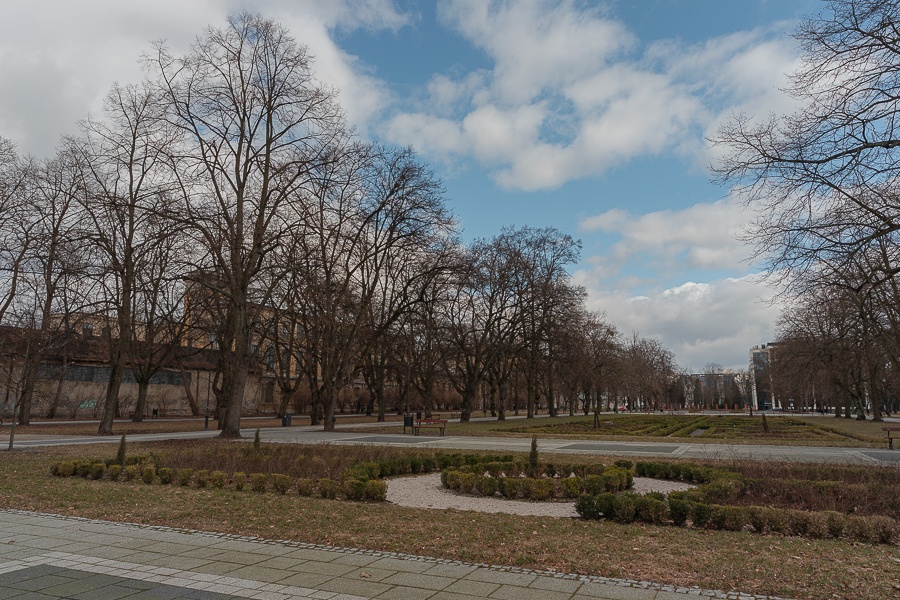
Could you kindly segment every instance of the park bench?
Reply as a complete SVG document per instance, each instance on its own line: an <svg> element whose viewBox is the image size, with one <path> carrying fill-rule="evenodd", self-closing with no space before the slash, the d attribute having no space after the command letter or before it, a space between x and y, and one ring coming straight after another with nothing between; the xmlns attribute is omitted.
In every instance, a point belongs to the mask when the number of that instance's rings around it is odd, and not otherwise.
<svg viewBox="0 0 900 600"><path fill-rule="evenodd" d="M445 436L446 425L448 421L445 419L430 418L432 419L419 419L415 420L415 424L413 426L413 435L419 435L421 428L438 428L441 436Z"/></svg>
<svg viewBox="0 0 900 600"><path fill-rule="evenodd" d="M883 431L887 432L888 443L889 445L889 449L893 449L893 437L891 433L900 432L900 426L891 426L887 427L883 427Z"/></svg>

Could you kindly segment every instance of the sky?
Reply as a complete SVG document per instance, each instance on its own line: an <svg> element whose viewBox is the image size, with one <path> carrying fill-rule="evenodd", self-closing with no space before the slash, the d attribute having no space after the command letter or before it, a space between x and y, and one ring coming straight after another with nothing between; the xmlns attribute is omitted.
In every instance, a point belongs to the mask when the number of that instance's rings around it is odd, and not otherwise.
<svg viewBox="0 0 900 600"><path fill-rule="evenodd" d="M0 135L16 143L20 153L51 157L62 135L77 133L79 119L98 114L111 84L141 81L140 57L156 40L165 40L175 54L184 54L207 26L222 27L228 15L247 10L280 21L311 53L316 77L337 89L348 120L363 138L415 149L445 183L448 205L458 220L463 240L488 237L509 226L553 227L582 241L581 261L572 267L573 280L588 291L588 308L603 313L623 334L657 338L674 353L678 366L695 373L711 362L735 369L747 369L749 347L774 340L778 308L762 278L763 265L749 261L753 249L738 239L754 217L730 191L712 182L709 169L719 151L707 142L737 112L764 118L796 110L786 93L787 74L798 67L798 48L790 35L801 18L822 9L814 0L561 0L458 0L413 2L405 0L157 0L150 2L111 0L4 0L0 7Z"/></svg>

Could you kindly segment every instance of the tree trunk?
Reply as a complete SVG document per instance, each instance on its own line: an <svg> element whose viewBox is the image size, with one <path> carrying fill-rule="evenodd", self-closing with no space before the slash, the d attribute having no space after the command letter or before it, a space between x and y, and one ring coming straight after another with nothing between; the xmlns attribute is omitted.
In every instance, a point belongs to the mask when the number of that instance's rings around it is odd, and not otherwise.
<svg viewBox="0 0 900 600"><path fill-rule="evenodd" d="M32 401L34 388L36 384L38 365L34 359L29 359L23 367L25 371L22 387L22 392L19 400L18 421L20 425L29 425Z"/></svg>
<svg viewBox="0 0 900 600"><path fill-rule="evenodd" d="M101 420L98 430L98 435L109 435L113 434L113 422L118 410L118 403L124 367L122 354L119 352L111 366L110 376L108 381Z"/></svg>
<svg viewBox="0 0 900 600"><path fill-rule="evenodd" d="M134 414L131 421L137 423L143 421L144 413L146 409L146 405L149 387L149 379L142 378L142 380L138 382L138 399L134 410Z"/></svg>

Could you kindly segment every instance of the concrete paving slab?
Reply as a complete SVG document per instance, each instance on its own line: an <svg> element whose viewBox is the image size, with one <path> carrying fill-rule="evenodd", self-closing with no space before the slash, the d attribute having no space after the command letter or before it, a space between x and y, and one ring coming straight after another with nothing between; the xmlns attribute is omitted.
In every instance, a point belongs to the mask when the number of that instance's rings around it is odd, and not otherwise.
<svg viewBox="0 0 900 600"><path fill-rule="evenodd" d="M687 600L698 597L723 598L737 595L707 590L673 590L672 586L549 573L502 566L494 567L392 553L326 547L287 541L277 542L209 532L184 532L134 524L110 523L20 511L0 510L0 536L8 540L0 549L0 600L25 598L91 600L114 600L121 598L144 600L227 600L241 598L268 600L318 599L325 600L362 600L369 598L404 600L472 600L479 597L501 600L558 600L583 599L646 600ZM41 539L64 539L68 531L94 530L103 543L70 542L66 545L78 551L60 551ZM129 550L108 540L124 540L146 550ZM17 545L17 537L37 546L49 546L51 550ZM27 531L28 535L13 535L10 530ZM54 527L41 527L41 523L53 523ZM160 542L161 536L172 544Z"/></svg>

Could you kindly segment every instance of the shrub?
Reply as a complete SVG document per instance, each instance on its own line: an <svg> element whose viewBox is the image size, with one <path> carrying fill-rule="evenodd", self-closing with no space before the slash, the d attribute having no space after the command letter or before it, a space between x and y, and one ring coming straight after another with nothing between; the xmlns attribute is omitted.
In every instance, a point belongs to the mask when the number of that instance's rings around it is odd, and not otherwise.
<svg viewBox="0 0 900 600"><path fill-rule="evenodd" d="M597 509L605 519L612 519L613 517L614 504L617 497L615 494L604 492L596 496L596 503Z"/></svg>
<svg viewBox="0 0 900 600"><path fill-rule="evenodd" d="M581 494L575 502L575 510L582 518L594 520L600 519L601 514L597 506L597 496L586 494Z"/></svg>
<svg viewBox="0 0 900 600"><path fill-rule="evenodd" d="M151 484L155 481L156 475L156 470L154 466L148 465L143 468L141 475L142 480L146 484Z"/></svg>
<svg viewBox="0 0 900 600"><path fill-rule="evenodd" d="M51 475L55 476L59 476L59 467L61 463L59 462L55 462L50 465L50 471Z"/></svg>
<svg viewBox="0 0 900 600"><path fill-rule="evenodd" d="M852 516L847 519L846 533L849 538L859 542L872 543L895 544L900 534L900 529L896 520L883 516L874 516L862 517Z"/></svg>
<svg viewBox="0 0 900 600"><path fill-rule="evenodd" d="M461 473L459 479L459 491L463 493L469 494L473 491L475 483L475 476L470 473Z"/></svg>
<svg viewBox="0 0 900 600"><path fill-rule="evenodd" d="M184 486L189 486L193 478L193 470L189 468L182 468L177 471L177 478L179 485Z"/></svg>
<svg viewBox="0 0 900 600"><path fill-rule="evenodd" d="M501 480L500 490L503 496L509 499L516 499L522 494L522 483L520 479L512 477L508 477Z"/></svg>
<svg viewBox="0 0 900 600"><path fill-rule="evenodd" d="M755 532L761 534L765 532L767 523L766 522L766 513L764 507L752 506L748 508L747 514L749 523Z"/></svg>
<svg viewBox="0 0 900 600"><path fill-rule="evenodd" d="M786 512L783 510L773 508L765 507L763 509L766 530L771 532L784 534L789 532L789 521Z"/></svg>
<svg viewBox="0 0 900 600"><path fill-rule="evenodd" d="M846 535L852 540L867 543L873 543L877 541L877 533L872 521L866 517L850 516L847 521L846 528Z"/></svg>
<svg viewBox="0 0 900 600"><path fill-rule="evenodd" d="M106 469L105 463L101 462L95 462L90 465L90 472L89 477L94 480L99 480L104 476Z"/></svg>
<svg viewBox="0 0 900 600"><path fill-rule="evenodd" d="M500 483L498 479L491 477L480 476L475 478L475 488L482 496L491 497L495 495L499 489Z"/></svg>
<svg viewBox="0 0 900 600"><path fill-rule="evenodd" d="M702 528L708 524L712 514L712 508L707 504L698 502L692 504L691 517L692 522L695 527Z"/></svg>
<svg viewBox="0 0 900 600"><path fill-rule="evenodd" d="M599 475L587 475L583 480L583 486L585 494L596 495L606 491L606 477Z"/></svg>
<svg viewBox="0 0 900 600"><path fill-rule="evenodd" d="M335 499L338 494L338 483L330 479L324 478L318 480L318 491L321 497L329 499Z"/></svg>
<svg viewBox="0 0 900 600"><path fill-rule="evenodd" d="M676 498L669 497L668 501L670 517L675 525L680 526L684 526L691 513L691 503L688 501Z"/></svg>
<svg viewBox="0 0 900 600"><path fill-rule="evenodd" d="M555 479L547 478L532 480L531 491L531 499L538 501L545 501L554 496L555 490Z"/></svg>
<svg viewBox="0 0 900 600"><path fill-rule="evenodd" d="M637 496L634 498L635 516L638 520L648 523L660 525L667 522L669 518L669 514L668 507L665 501L645 495L646 496Z"/></svg>
<svg viewBox="0 0 900 600"><path fill-rule="evenodd" d="M309 478L299 478L296 482L296 488L299 495L308 497L312 495L315 486L313 480Z"/></svg>
<svg viewBox="0 0 900 600"><path fill-rule="evenodd" d="M844 535L844 531L846 527L847 519L843 513L832 511L825 511L822 513L825 517L829 536L833 538L840 538Z"/></svg>
<svg viewBox="0 0 900 600"><path fill-rule="evenodd" d="M702 486L701 491L704 502L713 504L722 503L733 503L743 495L744 489L743 480L736 478L727 479L721 478Z"/></svg>
<svg viewBox="0 0 900 600"><path fill-rule="evenodd" d="M128 465L123 469L122 474L122 479L127 482L134 480L138 475L138 469L137 465Z"/></svg>
<svg viewBox="0 0 900 600"><path fill-rule="evenodd" d="M208 485L209 481L209 474L208 470L202 469L198 469L194 473L195 482L198 488L204 488Z"/></svg>
<svg viewBox="0 0 900 600"><path fill-rule="evenodd" d="M630 523L634 521L636 508L634 499L632 494L612 495L613 500L611 510L611 517L616 521L620 523Z"/></svg>
<svg viewBox="0 0 900 600"><path fill-rule="evenodd" d="M606 491L622 491L630 488L633 484L633 479L630 472L618 467L612 467L605 468L603 476L605 480Z"/></svg>
<svg viewBox="0 0 900 600"><path fill-rule="evenodd" d="M582 482L578 477L567 477L560 480L560 487L562 495L566 498L577 498L580 494Z"/></svg>
<svg viewBox="0 0 900 600"><path fill-rule="evenodd" d="M242 491L246 485L247 481L246 473L242 472L235 472L232 476L232 480L235 490Z"/></svg>
<svg viewBox="0 0 900 600"><path fill-rule="evenodd" d="M92 464L88 462L79 462L77 468L77 475L83 478L87 478L90 476L92 469Z"/></svg>
<svg viewBox="0 0 900 600"><path fill-rule="evenodd" d="M171 484L175 477L175 471L171 468L164 467L160 469L158 473L161 484L166 485ZM110 466L110 471L112 468Z"/></svg>
<svg viewBox="0 0 900 600"><path fill-rule="evenodd" d="M121 465L117 464L113 464L107 470L110 480L114 481L118 481L123 469Z"/></svg>
<svg viewBox="0 0 900 600"><path fill-rule="evenodd" d="M212 472L211 472L209 477L211 485L217 489L223 489L227 482L227 475L223 471L217 470Z"/></svg>
<svg viewBox="0 0 900 600"><path fill-rule="evenodd" d="M283 495L287 493L290 488L292 484L292 480L290 476L282 474L275 474L273 477L273 487L278 493Z"/></svg>
<svg viewBox="0 0 900 600"><path fill-rule="evenodd" d="M614 466L629 471L633 469L634 463L630 460L621 459L614 462Z"/></svg>
<svg viewBox="0 0 900 600"><path fill-rule="evenodd" d="M365 483L365 498L369 500L381 502L385 501L387 492L387 483L381 480L370 480Z"/></svg>
<svg viewBox="0 0 900 600"><path fill-rule="evenodd" d="M366 480L358 479L350 479L345 481L345 493L350 500L362 500L365 498L366 486Z"/></svg>
<svg viewBox="0 0 900 600"><path fill-rule="evenodd" d="M70 477L74 475L76 471L76 467L74 461L64 461L59 463L58 470L58 475L64 477Z"/></svg>
<svg viewBox="0 0 900 600"><path fill-rule="evenodd" d="M410 472L413 474L417 474L422 471L422 459L417 456L412 456L409 461Z"/></svg>
<svg viewBox="0 0 900 600"><path fill-rule="evenodd" d="M875 541L884 544L894 544L900 535L900 530L897 521L889 517L883 516L871 516L866 518L869 522L871 527L874 531L875 537Z"/></svg>
<svg viewBox="0 0 900 600"><path fill-rule="evenodd" d="M430 473L435 469L436 463L435 458L428 456L422 458L422 471L426 473Z"/></svg>
<svg viewBox="0 0 900 600"><path fill-rule="evenodd" d="M260 493L265 493L268 483L269 475L265 473L253 473L250 478L250 486L252 491Z"/></svg>
<svg viewBox="0 0 900 600"><path fill-rule="evenodd" d="M716 529L728 531L741 531L745 525L749 523L749 516L745 507L737 506L713 506L710 521L711 526Z"/></svg>
<svg viewBox="0 0 900 600"><path fill-rule="evenodd" d="M253 443L253 449L258 452L260 450L261 444L260 434L260 430L258 427L255 431Z"/></svg>

